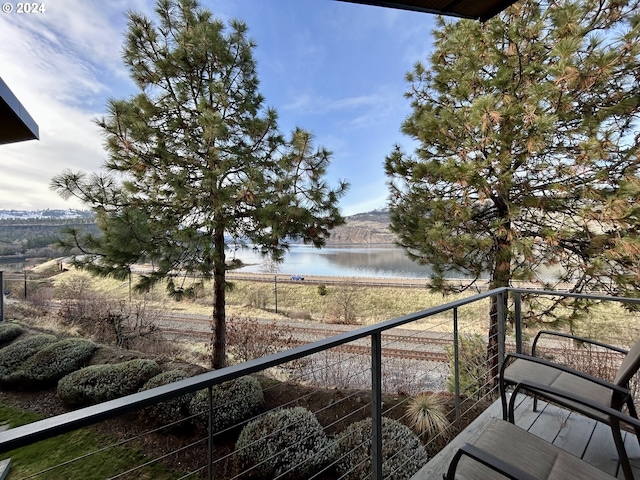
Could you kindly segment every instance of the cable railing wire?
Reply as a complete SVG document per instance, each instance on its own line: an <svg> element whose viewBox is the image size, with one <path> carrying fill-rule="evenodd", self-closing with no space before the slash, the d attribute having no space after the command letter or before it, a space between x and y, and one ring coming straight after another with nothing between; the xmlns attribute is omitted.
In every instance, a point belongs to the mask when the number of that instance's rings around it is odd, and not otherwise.
<svg viewBox="0 0 640 480"><path fill-rule="evenodd" d="M393 335L393 329L414 321L430 318L503 292L532 293L539 295L559 294L537 290L532 292L522 289L499 289L466 299L460 300L371 326L367 326L239 365L201 375L167 386L96 406L47 420L47 424L39 422L23 427L18 427L11 433L0 433L0 451L7 451L9 446L27 444L35 440L21 440L28 438L42 439L112 418L189 393L246 375L269 371L273 368L285 369L290 364L286 381L297 382L313 387L302 395L288 400L276 408L304 403L316 393L327 387L327 382L339 378L350 391L346 398L336 400L332 405L351 404L349 398L371 393L371 382L377 382L387 394L401 388L398 377L398 372L411 376L425 375L425 386L440 380L442 390L446 391L446 379L453 374L452 366L445 363L441 368L427 360L411 360L385 355L385 350L402 347L405 340L411 349L428 353L433 350L443 351L450 357L449 340L453 343L450 332L439 332L436 336L432 329L451 324L449 319L410 331L404 330L401 335ZM198 448L208 441L220 442L231 431L240 429L249 422L274 410L270 410L237 423L220 432L209 432L206 437L157 456L112 478L123 478L153 463L161 462L190 448ZM477 379L464 394L464 413L486 406L484 402L497 397L496 380L486 375ZM339 347L353 342L361 346L374 334L382 337L382 377L374 379L371 369L371 353L340 353ZM487 329L483 321L476 321L469 312L459 317L458 334L460 338L477 335L487 342ZM334 420L326 420L322 428L336 431L341 423L348 424L351 419L362 418L362 413L369 409L374 412L372 401L362 403L358 408L347 411ZM398 402L384 408L377 406L382 415L389 415L404 423L411 424L406 411L411 395L405 392ZM187 417L134 436L105 449L140 440L146 435L155 435L184 421L191 422L193 417ZM488 371L491 365L498 364L504 351L502 343L496 354L489 357L479 355L468 358ZM181 478L186 478L203 472L217 462L227 462L234 453L233 449L228 453L212 459L213 463L194 469ZM313 415L325 416L328 406L313 409ZM96 454L92 452L60 465L62 466ZM564 297L591 298L585 295L562 293ZM421 336L433 335L433 343ZM361 388L352 388L352 384L361 384ZM448 415L455 413L455 409L448 409ZM419 434L426 445L425 434ZM266 386L264 392L276 387ZM295 366L295 361L307 364ZM363 442L358 448L365 446L367 442ZM626 299L613 298L619 302ZM413 364L421 366L414 370ZM630 303L640 303L635 299Z"/></svg>

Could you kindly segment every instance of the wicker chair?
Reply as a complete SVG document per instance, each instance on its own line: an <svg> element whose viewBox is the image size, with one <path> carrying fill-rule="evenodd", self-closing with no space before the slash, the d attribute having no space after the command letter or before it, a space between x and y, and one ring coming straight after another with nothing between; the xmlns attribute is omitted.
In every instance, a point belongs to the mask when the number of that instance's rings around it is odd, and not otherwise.
<svg viewBox="0 0 640 480"><path fill-rule="evenodd" d="M638 418L628 383L640 367L640 340L628 351L620 348L585 338L557 332L541 331L534 339L531 356L519 354L508 354L501 367L499 382L503 413L503 418L507 419L507 390L523 382L531 382L550 387L567 394L562 396L549 396L550 400L610 426L626 480L633 480L630 463L622 439L619 418L605 413L600 410L573 400L572 396L579 396L596 405L601 405L620 411L626 406L631 417ZM579 342L596 346L625 355L612 383L577 370L537 357L536 352L537 342L543 334L566 338ZM640 439L640 426L634 425L636 434ZM534 411L537 405L537 397L534 401Z"/></svg>

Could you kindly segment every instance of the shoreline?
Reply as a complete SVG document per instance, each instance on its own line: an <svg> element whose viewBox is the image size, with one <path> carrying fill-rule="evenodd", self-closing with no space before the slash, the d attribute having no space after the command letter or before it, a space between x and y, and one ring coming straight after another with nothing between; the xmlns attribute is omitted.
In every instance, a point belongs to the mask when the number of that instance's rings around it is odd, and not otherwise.
<svg viewBox="0 0 640 480"><path fill-rule="evenodd" d="M291 275L283 273L263 273L241 272L234 273L228 272L226 276L228 280L239 280L278 283L325 285L355 285L364 286L410 288L427 288L430 283L430 278L406 277L350 277L334 276L312 275L298 275L304 279L302 280L291 279ZM471 282L469 279L448 279L447 281L451 286L463 288L468 287ZM478 280L471 288L483 291L487 289L489 284L489 280Z"/></svg>
<svg viewBox="0 0 640 480"><path fill-rule="evenodd" d="M227 272L226 279L277 283L325 285L351 285L381 287L414 288L429 288L430 278L406 277L353 277L310 275L295 275L303 278L303 280L293 280L291 275L284 273L277 273ZM486 279L481 279L474 282L470 279L456 278L451 278L445 280L451 287L463 289L467 289L471 292L483 292L489 289L490 281ZM511 282L515 288L545 290L545 283L541 282ZM574 285L567 283L560 283L554 286L554 290L560 292L568 292Z"/></svg>

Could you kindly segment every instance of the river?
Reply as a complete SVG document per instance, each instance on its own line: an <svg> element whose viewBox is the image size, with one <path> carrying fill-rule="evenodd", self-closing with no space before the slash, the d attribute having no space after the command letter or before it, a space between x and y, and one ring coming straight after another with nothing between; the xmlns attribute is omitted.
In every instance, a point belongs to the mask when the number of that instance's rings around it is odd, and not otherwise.
<svg viewBox="0 0 640 480"><path fill-rule="evenodd" d="M376 245L332 246L319 249L306 245L294 244L285 255L284 260L275 270L254 250L250 248L235 251L227 250L227 261L235 257L243 261L247 266L234 271L240 273L278 273L283 275L392 278L429 278L432 270L427 266L422 266L410 260L403 249L394 246ZM4 263L0 257L0 269L8 273L22 273L25 267L25 261L20 262L15 259L6 259ZM541 268L539 273L540 277L549 280L557 276L557 269ZM451 278L465 278L462 274L452 273ZM29 265L34 265L34 259L26 259Z"/></svg>
<svg viewBox="0 0 640 480"><path fill-rule="evenodd" d="M292 246L285 256L283 263L277 266L277 270L270 269L269 262L265 262L258 253L250 249L245 249L235 252L235 257L243 261L247 266L235 271L250 273L279 273L287 275L308 275L350 277L411 278L428 278L431 273L429 267L416 264L406 257L403 249L391 246L365 246L361 245L353 246L328 247L317 249L311 246L297 244ZM234 258L234 252L227 251L227 259Z"/></svg>
<svg viewBox="0 0 640 480"><path fill-rule="evenodd" d="M279 273L285 275L308 275L350 277L411 278L428 278L431 272L428 267L418 265L407 258L403 250L397 247L380 245L374 246L357 245L351 246L329 247L318 249L311 246L294 244L286 254L283 263L277 266L276 272L255 250L249 248L236 251L227 250L227 260L235 257L243 261L246 266L234 272L255 273ZM24 260L8 259L4 262L0 258L0 269L8 273L22 273L26 265Z"/></svg>

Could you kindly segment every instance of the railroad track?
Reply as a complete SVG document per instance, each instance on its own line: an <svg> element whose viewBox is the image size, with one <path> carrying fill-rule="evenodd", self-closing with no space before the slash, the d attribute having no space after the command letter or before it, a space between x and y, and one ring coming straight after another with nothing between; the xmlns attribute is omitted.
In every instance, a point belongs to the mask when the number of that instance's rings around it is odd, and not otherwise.
<svg viewBox="0 0 640 480"><path fill-rule="evenodd" d="M388 342L392 342L411 343L421 345L449 345L453 343L452 334L440 333L435 333L425 334L425 332L407 330L408 333L400 334L382 333L383 341ZM321 326L321 324L314 326L298 325L291 323L285 323L278 326L278 321L265 319L264 320L256 319L270 326L275 325L285 333L290 333L301 336L306 335L316 337L316 339L326 338L344 333L353 330L348 328L341 329ZM189 315L188 317L184 315L173 315L164 314L159 317L163 320L177 321L186 320L185 324L199 325L207 329L208 334L212 320L203 316ZM190 329L190 331L196 332L204 329Z"/></svg>
<svg viewBox="0 0 640 480"><path fill-rule="evenodd" d="M414 360L442 362L448 362L447 353L435 351L426 351L398 348L388 348L383 346L382 351L382 356L389 358L398 358ZM211 336L210 332L199 330L187 330L161 327L162 332L171 336L175 339L184 338L208 341ZM332 351L336 352L370 356L372 351L370 346L351 344L345 344L333 348ZM310 343L310 340L292 339L285 345L290 348Z"/></svg>
<svg viewBox="0 0 640 480"><path fill-rule="evenodd" d="M439 333L426 334L422 332L408 330L405 334L383 333L382 338L383 345L382 352L383 356L387 357L429 361L448 362L445 347L453 343L451 334ZM163 333L174 339L191 339L199 341L209 341L211 336L211 320L207 317L195 315L184 316L162 314L159 319L158 326ZM289 348L302 345L344 333L353 329L347 328L333 328L318 324L312 326L290 322L282 323L272 320L258 320L270 328L279 328L284 336L290 336L285 346ZM354 342L336 347L331 350L343 353L357 354L369 356L372 352L369 344L361 345ZM176 323L184 322L184 328L176 328ZM171 326L163 324L165 322L171 322Z"/></svg>

